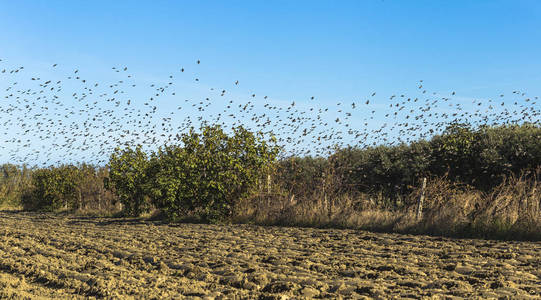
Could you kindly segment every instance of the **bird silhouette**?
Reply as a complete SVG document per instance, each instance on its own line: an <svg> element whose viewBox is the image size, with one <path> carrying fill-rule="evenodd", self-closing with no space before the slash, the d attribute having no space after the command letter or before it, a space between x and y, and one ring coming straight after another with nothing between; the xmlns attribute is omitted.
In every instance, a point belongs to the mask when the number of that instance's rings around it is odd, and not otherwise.
<svg viewBox="0 0 541 300"><path fill-rule="evenodd" d="M337 147L372 147L378 145L394 145L411 142L417 139L427 139L442 132L449 124L470 122L474 127L496 124L540 123L540 109L536 101L538 97L527 96L526 92L515 90L510 94L518 98L507 101L501 92L497 102L490 99L464 102L441 96L428 88L429 84L419 81L413 94L395 93L381 99L372 91L370 100L364 100L365 105L357 107L358 100L334 100L312 95L299 99L284 101L267 96L256 96L268 91L254 91L241 95L226 91L239 84L239 80L229 80L231 86L211 86L206 94L194 99L186 99L176 87L179 80L193 79L205 87L204 74L191 74L183 68L165 76L162 81L156 81L149 84L137 80L137 74L131 74L127 66L113 67L107 71L115 74L114 80L101 82L86 77L84 70L75 68L71 74L63 74L55 62L48 78L35 73L31 75L24 67L3 65L0 86L3 92L0 104L0 148L7 153L7 160L24 164L56 164L76 161L84 158L95 164L105 164L116 147L141 144L151 151L160 145L178 143L180 134L207 122L229 127L241 125L256 131L261 131L267 137L273 136L284 151L282 156L297 155L328 156Z"/></svg>

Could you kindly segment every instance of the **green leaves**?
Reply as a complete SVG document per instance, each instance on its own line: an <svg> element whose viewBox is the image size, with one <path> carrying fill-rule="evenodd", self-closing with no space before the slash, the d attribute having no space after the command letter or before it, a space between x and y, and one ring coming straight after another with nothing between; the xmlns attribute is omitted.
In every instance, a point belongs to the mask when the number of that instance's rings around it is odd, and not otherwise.
<svg viewBox="0 0 541 300"><path fill-rule="evenodd" d="M75 208L79 197L79 192L78 188L83 179L83 175L76 166L70 165L64 165L59 167L51 167L42 169L38 169L33 172L31 177L32 189L27 191L22 200L22 204L28 209L53 210L64 208Z"/></svg>
<svg viewBox="0 0 541 300"><path fill-rule="evenodd" d="M494 127L485 126L475 130L464 124L454 124L448 128L443 135L435 137L431 142L433 150L431 154L433 160L431 168L432 173L442 175L446 173L453 180L473 185L483 190L487 190L499 184L504 177L513 174L517 175L524 170L531 170L541 165L541 128L536 124L506 125Z"/></svg>
<svg viewBox="0 0 541 300"><path fill-rule="evenodd" d="M117 148L111 156L109 164L110 171L107 183L108 187L117 195L124 207L124 211L127 215L134 216L138 216L149 209L150 205L149 195L150 173L153 169L147 156L139 145L134 149L127 148L122 150Z"/></svg>
<svg viewBox="0 0 541 300"><path fill-rule="evenodd" d="M280 174L277 179L280 186L298 197L305 197L307 193L323 189L326 195L365 193L375 195L383 194L387 198L396 200L409 194L414 186L418 186L420 177L440 177L445 176L451 181L471 185L483 191L487 191L501 183L503 178L511 174L519 175L522 171L532 170L541 165L541 128L537 124L508 125L493 127L472 128L466 124L452 124L442 135L436 136L428 141L422 140L402 145L370 147L363 149L356 147L338 149L328 158L294 157L282 160L278 163Z"/></svg>
<svg viewBox="0 0 541 300"><path fill-rule="evenodd" d="M0 207L4 206L11 207L9 206L16 207L21 204L21 196L30 188L31 180L31 170L25 166L19 167L12 164L4 164L0 166Z"/></svg>
<svg viewBox="0 0 541 300"><path fill-rule="evenodd" d="M163 209L170 218L195 213L208 222L219 222L227 220L232 214L236 202L253 192L261 175L269 170L278 153L278 148L268 145L263 139L261 134L254 134L241 127L233 128L231 135L227 135L219 125L210 126L205 125L200 128L200 133L193 130L181 136L182 146L166 146L159 150L156 156L158 168L153 185L155 190L154 195L159 195L156 200L157 205Z"/></svg>
<svg viewBox="0 0 541 300"><path fill-rule="evenodd" d="M207 222L224 222L230 217L237 202L255 191L259 179L270 170L279 150L277 146L272 146L265 141L261 133L252 133L242 127L233 128L230 136L218 125L210 126L205 124L197 131L193 129L180 136L181 145L171 145L162 147L149 158L140 148L123 150L117 149L110 159L110 177L108 185L116 193L123 204L127 214L136 216L147 210L152 204L164 211L171 220L190 214L196 214Z"/></svg>

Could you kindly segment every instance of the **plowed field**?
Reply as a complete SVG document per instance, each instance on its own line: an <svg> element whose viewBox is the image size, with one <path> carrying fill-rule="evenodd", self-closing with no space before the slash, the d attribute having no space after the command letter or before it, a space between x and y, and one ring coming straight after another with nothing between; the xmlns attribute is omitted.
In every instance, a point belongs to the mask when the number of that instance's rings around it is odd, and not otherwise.
<svg viewBox="0 0 541 300"><path fill-rule="evenodd" d="M208 299L363 298L411 298L447 296L468 297L541 298L541 243L446 239L435 237L372 233L352 230L332 230L234 225L226 226L191 224L163 225L155 222L125 219L66 217L43 214L0 212L0 298L128 298L163 299L204 298Z"/></svg>

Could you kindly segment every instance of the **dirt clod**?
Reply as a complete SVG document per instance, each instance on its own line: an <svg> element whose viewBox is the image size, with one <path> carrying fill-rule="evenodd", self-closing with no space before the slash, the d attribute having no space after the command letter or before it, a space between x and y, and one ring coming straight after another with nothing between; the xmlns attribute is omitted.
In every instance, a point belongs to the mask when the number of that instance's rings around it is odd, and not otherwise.
<svg viewBox="0 0 541 300"><path fill-rule="evenodd" d="M541 298L540 272L541 258L541 242L511 242L449 239L424 236L372 233L362 231L302 228L263 227L244 225L161 224L133 219L119 219L64 217L47 214L0 212L0 298L23 298L68 299L89 298L200 299L247 299L380 298Z"/></svg>

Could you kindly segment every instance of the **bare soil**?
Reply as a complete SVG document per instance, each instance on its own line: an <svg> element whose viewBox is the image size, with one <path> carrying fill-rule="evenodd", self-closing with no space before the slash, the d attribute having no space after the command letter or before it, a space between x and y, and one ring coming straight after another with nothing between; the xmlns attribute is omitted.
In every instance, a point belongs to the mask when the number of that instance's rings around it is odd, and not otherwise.
<svg viewBox="0 0 541 300"><path fill-rule="evenodd" d="M163 224L133 219L89 218L15 212L0 212L0 298L21 298L40 299L56 298L73 299L81 298L210 299L297 299L328 298L338 299L379 298L541 298L541 243L441 238L437 237L374 233L354 230L268 227L244 225Z"/></svg>

